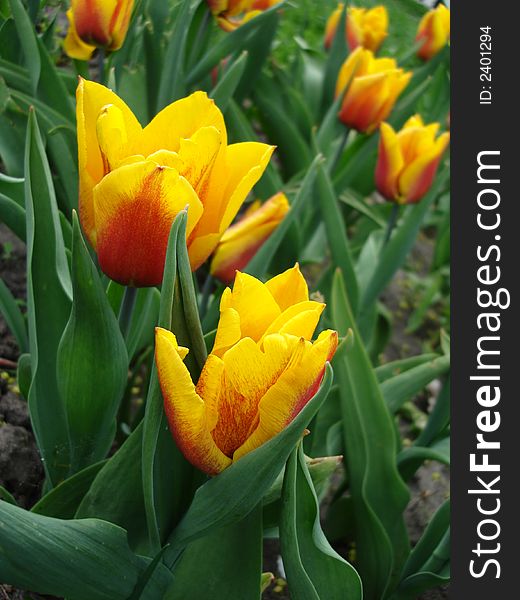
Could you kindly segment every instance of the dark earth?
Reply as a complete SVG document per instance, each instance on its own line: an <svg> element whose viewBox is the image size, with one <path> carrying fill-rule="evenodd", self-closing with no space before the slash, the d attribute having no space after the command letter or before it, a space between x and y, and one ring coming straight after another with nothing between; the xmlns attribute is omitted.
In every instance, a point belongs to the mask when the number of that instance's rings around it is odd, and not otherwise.
<svg viewBox="0 0 520 600"><path fill-rule="evenodd" d="M16 384L14 367L19 355L17 344L8 330L4 320L0 315L0 388L0 485L9 491L21 507L30 508L38 499L43 476L43 471L32 432L26 402L20 397ZM421 468L411 484L412 498L406 513L406 520L412 542L416 542L437 508L449 494L449 475L447 469L435 463L429 463ZM0 275L15 297L23 304L25 300L25 246L0 223ZM386 291L385 304L401 316L394 323L394 334L385 359L392 360L407 354L421 353L422 349L421 340L403 333L406 326L406 311L397 311L396 307L402 307L404 273L401 273ZM263 593L263 600L284 600L291 597L283 576L279 556L279 546L277 540L266 540L264 547L264 571L274 574L274 580ZM50 600L50 597L16 590L5 584L0 584L0 600ZM438 600L449 598L445 588L424 593L419 600ZM414 250L417 260L427 263L432 252L425 241L419 250ZM346 551L341 548L336 548L341 553Z"/></svg>

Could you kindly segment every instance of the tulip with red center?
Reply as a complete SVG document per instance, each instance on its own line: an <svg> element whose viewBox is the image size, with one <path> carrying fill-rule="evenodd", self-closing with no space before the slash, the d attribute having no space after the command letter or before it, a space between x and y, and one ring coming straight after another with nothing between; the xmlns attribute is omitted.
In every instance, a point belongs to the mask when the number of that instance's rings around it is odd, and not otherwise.
<svg viewBox="0 0 520 600"><path fill-rule="evenodd" d="M441 3L436 8L431 10L423 16L419 24L416 38L416 42L421 43L417 53L420 58L427 61L440 52L448 42L450 37L450 10Z"/></svg>

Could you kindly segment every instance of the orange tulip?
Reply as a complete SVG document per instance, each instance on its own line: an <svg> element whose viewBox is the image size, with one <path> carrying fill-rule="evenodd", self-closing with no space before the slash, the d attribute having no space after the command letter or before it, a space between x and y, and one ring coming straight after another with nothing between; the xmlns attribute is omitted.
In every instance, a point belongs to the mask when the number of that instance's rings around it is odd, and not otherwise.
<svg viewBox="0 0 520 600"><path fill-rule="evenodd" d="M211 274L226 283L230 283L234 279L236 271L244 268L257 251L269 237L286 215L289 209L289 204L286 197L283 193L278 193L263 204L255 202L238 222L230 227L223 235L215 252L210 268Z"/></svg>
<svg viewBox="0 0 520 600"><path fill-rule="evenodd" d="M72 0L71 6L67 12L67 17L69 21L69 29L64 43L65 52L72 58L83 60L89 60L96 47L102 47L109 51L118 50L122 45L127 33L134 4L134 0Z"/></svg>
<svg viewBox="0 0 520 600"><path fill-rule="evenodd" d="M417 33L416 42L423 42L417 53L420 58L424 60L429 60L439 52L448 43L450 36L450 10L441 3L435 8L426 13L420 22Z"/></svg>
<svg viewBox="0 0 520 600"><path fill-rule="evenodd" d="M332 357L337 347L337 333L329 330L322 332L315 342L310 342L324 306L320 303L309 301L307 286L297 266L263 284L252 276L238 273L232 291L228 287L221 299L221 316L214 349L208 357L196 386L183 362L189 350L178 345L174 333L160 328L156 328L156 363L169 425L177 444L188 460L198 468L211 475L217 474L282 431L297 415L317 391L323 377L326 364Z"/></svg>
<svg viewBox="0 0 520 600"><path fill-rule="evenodd" d="M445 132L436 139L439 123L434 123L425 126L420 116L416 115L409 119L401 130L397 134L388 123L381 123L378 160L375 175L377 189L385 198L400 204L416 203L428 192L435 176L442 155L449 143L450 134Z"/></svg>
<svg viewBox="0 0 520 600"><path fill-rule="evenodd" d="M352 7L347 8L346 31L346 38L351 51L360 46L376 52L382 44L388 33L388 14L385 6L380 5L371 9ZM330 16L326 24L325 39L325 48L329 49L336 34L344 4L340 3L338 7Z"/></svg>
<svg viewBox="0 0 520 600"><path fill-rule="evenodd" d="M235 217L246 197L265 169L274 148L263 143L249 142L228 145L226 128L221 111L204 92L197 92L166 107L143 129L127 105L107 87L81 79L77 91L77 113L80 184L79 209L82 226L91 245L96 250L101 268L108 276L122 284L140 286L153 286L161 283L169 232L177 213L188 205L187 240L191 267L195 270L208 258Z"/></svg>
<svg viewBox="0 0 520 600"><path fill-rule="evenodd" d="M397 99L408 83L412 74L397 67L396 61L391 58L375 58L372 51L359 47L346 59L339 72L336 88L336 97L346 91L339 114L339 118L344 124L361 132L371 133L388 117Z"/></svg>

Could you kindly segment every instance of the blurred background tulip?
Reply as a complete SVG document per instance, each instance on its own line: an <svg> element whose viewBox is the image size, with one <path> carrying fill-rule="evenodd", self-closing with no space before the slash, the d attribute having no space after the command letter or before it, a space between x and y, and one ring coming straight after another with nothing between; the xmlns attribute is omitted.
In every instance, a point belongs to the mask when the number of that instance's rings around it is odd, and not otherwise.
<svg viewBox="0 0 520 600"><path fill-rule="evenodd" d="M448 43L450 36L450 10L443 4L439 4L436 8L431 10L423 16L419 24L416 38L416 42L422 43L417 52L418 56L424 60L429 60L439 52Z"/></svg>
<svg viewBox="0 0 520 600"><path fill-rule="evenodd" d="M409 83L412 73L397 67L397 62L392 58L375 58L373 52L364 48L359 47L346 59L339 72L336 87L336 97L345 92L339 115L340 120L346 125L363 133L371 133L387 118L400 94Z"/></svg>
<svg viewBox="0 0 520 600"><path fill-rule="evenodd" d="M350 49L354 51L359 45L376 53L388 34L388 13L385 6L380 5L369 9L357 7L350 7L347 9L346 30L346 38ZM344 4L339 4L337 8L330 16L327 22L325 36L325 48L329 49L335 36L343 8Z"/></svg>
<svg viewBox="0 0 520 600"><path fill-rule="evenodd" d="M253 203L240 219L224 233L215 252L211 265L210 273L225 283L229 283L235 278L235 272L244 269L256 252L269 237L286 215L290 208L287 198L283 193L278 193L263 204L259 201Z"/></svg>
<svg viewBox="0 0 520 600"><path fill-rule="evenodd" d="M81 79L77 92L77 110L80 186L79 208L82 226L89 241L97 253L100 266L107 275L122 284L138 286L158 285L162 279L168 236L173 219L180 210L189 205L187 231L190 261L193 269L201 265L215 249L222 235L232 222L246 197L265 169L274 148L266 144L251 142L228 145L226 128L221 111L204 92L197 92L166 107L144 129L123 101L105 86Z"/></svg>
<svg viewBox="0 0 520 600"><path fill-rule="evenodd" d="M69 29L64 42L64 48L67 54L72 58L80 60L89 60L97 46L108 51L118 50L122 46L127 33L134 4L134 0L72 0L71 6L67 12L67 17L69 21Z"/></svg>
<svg viewBox="0 0 520 600"><path fill-rule="evenodd" d="M307 285L297 266L270 280L265 284L254 277L238 272L232 292L228 287L221 299L221 316L215 345L195 386L183 361L189 350L179 346L173 332L156 328L156 360L159 378L170 428L179 447L190 462L206 473L216 475L234 462L275 436L291 422L316 392L322 380L326 364L336 351L338 337L336 331L324 330L313 344L311 340L325 304L308 301Z"/></svg>
<svg viewBox="0 0 520 600"><path fill-rule="evenodd" d="M388 123L381 123L378 159L375 176L377 189L386 199L401 204L417 203L429 190L435 177L439 162L449 143L450 134L446 132L435 138L439 128L439 122L425 125L419 115L415 115L408 120L404 126L397 134Z"/></svg>

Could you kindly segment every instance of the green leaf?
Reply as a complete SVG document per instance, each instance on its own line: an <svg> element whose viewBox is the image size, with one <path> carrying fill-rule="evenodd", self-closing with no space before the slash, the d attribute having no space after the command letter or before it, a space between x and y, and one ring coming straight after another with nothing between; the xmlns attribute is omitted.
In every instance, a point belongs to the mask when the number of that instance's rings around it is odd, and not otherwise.
<svg viewBox="0 0 520 600"><path fill-rule="evenodd" d="M27 334L27 329L24 317L18 304L9 289L0 277L0 312L3 316L11 333L13 334L22 353L27 352L29 344Z"/></svg>
<svg viewBox="0 0 520 600"><path fill-rule="evenodd" d="M243 51L240 55L226 70L223 76L218 82L209 95L215 102L222 112L225 112L230 100L233 96L242 78L246 66L247 56L247 51Z"/></svg>
<svg viewBox="0 0 520 600"><path fill-rule="evenodd" d="M319 166L323 159L321 156L317 156L307 171L299 190L294 200L291 205L291 209L269 238L256 253L245 268L245 272L256 277L260 277L265 274L277 250L288 232L291 225L296 222L302 215L311 198L314 187L314 183Z"/></svg>
<svg viewBox="0 0 520 600"><path fill-rule="evenodd" d="M201 538L194 541L187 547L174 571L174 581L165 596L165 600L205 600L211 597L217 599L235 599L260 600L262 560L262 507L259 505L238 522L218 529Z"/></svg>
<svg viewBox="0 0 520 600"><path fill-rule="evenodd" d="M27 353L25 353L20 356L18 360L17 371L17 381L20 392L23 398L28 399L29 395L29 391L31 383L32 378L31 367L31 356Z"/></svg>
<svg viewBox="0 0 520 600"><path fill-rule="evenodd" d="M21 1L22 0L9 0L12 13L24 54L32 86L33 93L36 94L40 77L41 65L40 54L36 37L32 23Z"/></svg>
<svg viewBox="0 0 520 600"><path fill-rule="evenodd" d="M356 526L357 566L363 581L365 600L379 600L396 585L398 577L409 552L409 543L402 515L409 499L409 493L398 472L396 462L396 442L393 424L352 314L345 284L341 272L336 269L332 291L332 323L340 335L345 335L351 328L354 335L353 347L346 351L337 352L334 361L338 379L342 406L345 455L349 477L349 488L353 503Z"/></svg>
<svg viewBox="0 0 520 600"><path fill-rule="evenodd" d="M28 324L32 379L28 401L34 431L47 475L51 483L55 485L65 477L69 469L69 438L64 405L60 396L56 374L56 362L58 346L70 312L71 302L71 282L51 175L34 112L30 112L28 123L25 162L25 200L27 216L27 284Z"/></svg>
<svg viewBox="0 0 520 600"><path fill-rule="evenodd" d="M421 355L389 362L380 366L375 369L375 373L379 383L381 383L410 369L435 359L439 357L439 355L434 353L429 353Z"/></svg>
<svg viewBox="0 0 520 600"><path fill-rule="evenodd" d="M159 87L157 112L172 102L184 96L188 85L184 75L184 61L186 50L186 42L191 23L200 0L184 0L178 13L168 46L165 53L163 69Z"/></svg>
<svg viewBox="0 0 520 600"><path fill-rule="evenodd" d="M126 539L125 531L110 523L92 519L78 521L57 519L33 513L0 501L0 580L18 587L53 596L67 597L74 600L126 600L149 561L132 553ZM141 600L151 600L162 597L171 580L171 575L162 566L155 574Z"/></svg>
<svg viewBox="0 0 520 600"><path fill-rule="evenodd" d="M137 290L137 296L134 309L132 314L127 341L127 348L130 363L140 350L148 346L153 342L154 328L157 322L157 317L159 309L160 294L157 288L142 288Z"/></svg>
<svg viewBox="0 0 520 600"><path fill-rule="evenodd" d="M129 543L132 548L142 552L147 552L148 548L141 478L141 461L143 428L141 422L119 449L103 466L96 476L91 486L78 507L75 517L81 519L94 517L108 521L126 529Z"/></svg>
<svg viewBox="0 0 520 600"><path fill-rule="evenodd" d="M325 68L325 73L323 89L322 106L325 110L333 103L334 95L338 74L341 67L349 54L345 35L346 27L347 7L348 3L345 2L343 8L331 46L329 50Z"/></svg>
<svg viewBox="0 0 520 600"><path fill-rule="evenodd" d="M433 460L449 466L450 462L450 438L447 437L442 440L429 447L422 447L415 445L404 449L397 455L397 461L399 469L402 474L404 479L409 479L416 471L418 467L426 460ZM409 469L412 463L414 465L414 469Z"/></svg>
<svg viewBox="0 0 520 600"><path fill-rule="evenodd" d="M305 428L314 416L324 401L329 391L332 379L332 368L327 365L324 379L318 392L287 427L276 436L252 452L248 453L217 476L211 479L198 489L189 509L173 533L170 540L171 545L165 554L166 565L172 565L187 544L217 528L237 522L251 512L276 479L293 448L301 437Z"/></svg>
<svg viewBox="0 0 520 600"><path fill-rule="evenodd" d="M280 536L282 556L291 596L295 600L361 600L363 596L361 581L354 568L332 549L321 528L318 501L308 469L301 444L294 450L288 460L283 485L283 505L280 526Z"/></svg>
<svg viewBox="0 0 520 600"><path fill-rule="evenodd" d="M17 503L15 499L7 489L0 485L0 500L4 501L11 504L17 507Z"/></svg>
<svg viewBox="0 0 520 600"><path fill-rule="evenodd" d="M104 458L111 446L115 431L117 411L127 382L128 358L125 343L120 332L119 326L108 300L96 269L82 236L78 219L75 212L73 216L72 275L73 298L72 311L58 348L57 367L58 388L66 411L71 445L71 473L75 472Z"/></svg>
<svg viewBox="0 0 520 600"><path fill-rule="evenodd" d="M154 362L147 395L145 416L143 424L142 465L142 486L149 541L152 553L157 553L186 508L193 494L194 479L194 470L177 447L169 430L164 412L162 396ZM185 228L186 214L183 210L175 219L170 232L161 292L158 326L168 329L172 329L172 312L174 308L174 294L178 280L177 273L178 269L177 258L179 237L185 234Z"/></svg>
<svg viewBox="0 0 520 600"><path fill-rule="evenodd" d="M321 216L325 224L330 250L334 264L341 268L345 282L349 291L349 296L354 314L357 312L358 298L358 285L355 271L346 231L346 226L333 188L329 177L323 166L319 166L318 170L316 187L319 198L321 212Z"/></svg>
<svg viewBox="0 0 520 600"><path fill-rule="evenodd" d="M41 498L31 509L33 513L64 519L72 519L76 512L81 501L87 492L97 474L106 462L102 461L89 466L61 483Z"/></svg>
<svg viewBox="0 0 520 600"><path fill-rule="evenodd" d="M430 382L446 373L450 367L450 356L441 356L429 362L418 365L384 381L381 385L381 390L390 412L395 413L405 402L418 393Z"/></svg>

